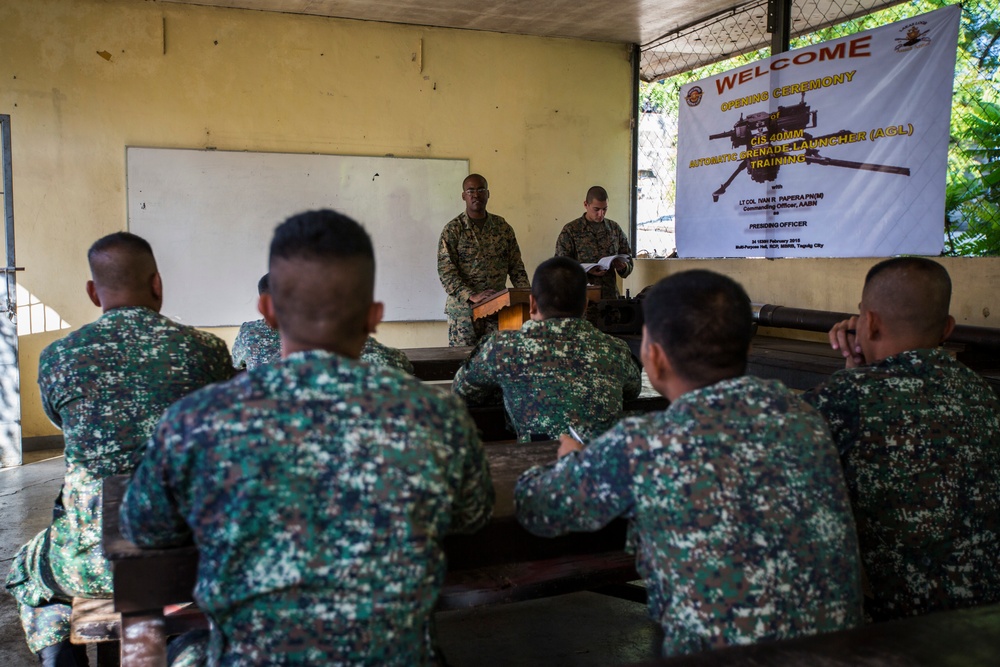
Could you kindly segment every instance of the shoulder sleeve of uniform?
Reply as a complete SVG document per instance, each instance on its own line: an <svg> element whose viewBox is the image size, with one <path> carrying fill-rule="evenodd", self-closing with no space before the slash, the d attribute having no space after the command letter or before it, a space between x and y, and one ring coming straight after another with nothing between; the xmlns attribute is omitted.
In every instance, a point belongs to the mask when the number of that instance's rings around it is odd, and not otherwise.
<svg viewBox="0 0 1000 667"><path fill-rule="evenodd" d="M122 502L120 513L122 535L142 548L161 548L182 545L190 541L190 531L177 505L176 496L177 490L171 486L173 457L177 455L182 438L179 404L175 404L165 415L147 445L145 453L133 476Z"/></svg>
<svg viewBox="0 0 1000 667"><path fill-rule="evenodd" d="M580 451L566 456L550 466L536 466L522 473L515 486L515 508L518 521L530 532L537 535L551 537L574 531L597 531L619 516L630 516L634 505L631 475L631 452L628 422L622 422Z"/></svg>
<svg viewBox="0 0 1000 667"><path fill-rule="evenodd" d="M439 239L437 259L437 264L439 279L446 293L464 303L475 293L470 285L463 280L458 264L458 238L461 222L457 218L448 222L443 229Z"/></svg>
<svg viewBox="0 0 1000 667"><path fill-rule="evenodd" d="M566 256L572 259L578 260L573 236L571 230L571 223L567 223L562 229L557 238L555 249L555 256Z"/></svg>
<svg viewBox="0 0 1000 667"><path fill-rule="evenodd" d="M612 337L612 340L616 343L625 380L623 384L623 396L625 400L631 400L637 398L641 392L642 386L641 366L637 364L633 357L630 349L626 343L619 339Z"/></svg>
<svg viewBox="0 0 1000 667"><path fill-rule="evenodd" d="M859 436L860 419L857 389L853 377L844 371L837 371L827 381L803 394L802 398L819 412L827 422L839 453L843 456L857 440Z"/></svg>
<svg viewBox="0 0 1000 667"><path fill-rule="evenodd" d="M632 250L627 237L622 228L617 222L613 222L615 237L616 235L616 244L619 249L618 253L630 255L624 270L617 270L617 273L624 278L630 275L634 268L634 262Z"/></svg>
<svg viewBox="0 0 1000 667"><path fill-rule="evenodd" d="M459 369L456 373L452 386L454 393L464 399L468 405L489 405L498 404L502 399L496 365L498 361L496 352L500 339L500 332L494 332L482 340Z"/></svg>
<svg viewBox="0 0 1000 667"><path fill-rule="evenodd" d="M449 533L471 533L484 526L491 516L495 500L495 493L485 452L475 424L468 412L456 396L443 397L448 404L447 408L455 417L455 427L452 435L454 450L460 454L459 478L456 485Z"/></svg>
<svg viewBox="0 0 1000 667"><path fill-rule="evenodd" d="M212 382L223 381L231 378L235 373L230 353L225 341L211 333L199 331L207 351L206 358L208 365L208 371Z"/></svg>

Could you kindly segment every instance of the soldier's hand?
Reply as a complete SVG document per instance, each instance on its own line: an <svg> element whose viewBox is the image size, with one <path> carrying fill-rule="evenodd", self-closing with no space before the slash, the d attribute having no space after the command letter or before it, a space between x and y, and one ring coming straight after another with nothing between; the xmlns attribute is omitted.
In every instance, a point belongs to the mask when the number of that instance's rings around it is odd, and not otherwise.
<svg viewBox="0 0 1000 667"><path fill-rule="evenodd" d="M481 292L470 297L469 301L474 304L477 304L495 294L496 290L488 289Z"/></svg>
<svg viewBox="0 0 1000 667"><path fill-rule="evenodd" d="M624 260L617 259L612 262L613 268L619 271L623 271L627 268L627 264Z"/></svg>
<svg viewBox="0 0 1000 667"><path fill-rule="evenodd" d="M588 271L588 274L593 276L598 277L604 276L607 272L606 270L599 267L600 266L596 266Z"/></svg>
<svg viewBox="0 0 1000 667"><path fill-rule="evenodd" d="M829 342L834 350L840 350L845 359L845 368L853 368L867 363L857 339L856 331L858 316L853 316L848 319L835 324L828 333Z"/></svg>
<svg viewBox="0 0 1000 667"><path fill-rule="evenodd" d="M582 451L584 447L584 444L567 434L562 434L560 437L560 446L558 450L558 457L561 458L575 451Z"/></svg>

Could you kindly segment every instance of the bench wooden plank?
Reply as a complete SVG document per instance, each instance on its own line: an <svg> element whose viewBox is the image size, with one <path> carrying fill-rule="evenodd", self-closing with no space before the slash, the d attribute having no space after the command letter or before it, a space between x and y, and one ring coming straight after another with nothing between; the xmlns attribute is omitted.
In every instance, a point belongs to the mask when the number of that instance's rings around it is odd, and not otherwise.
<svg viewBox="0 0 1000 667"><path fill-rule="evenodd" d="M633 555L617 551L568 556L518 563L508 563L487 567L463 570L450 570L446 576L437 611L468 609L490 605L503 604L581 591L638 579Z"/></svg>

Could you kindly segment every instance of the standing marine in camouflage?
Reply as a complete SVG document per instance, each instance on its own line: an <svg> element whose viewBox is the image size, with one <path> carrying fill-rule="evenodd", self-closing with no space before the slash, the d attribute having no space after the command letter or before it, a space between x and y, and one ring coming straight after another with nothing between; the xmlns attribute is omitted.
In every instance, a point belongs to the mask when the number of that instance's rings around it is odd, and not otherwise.
<svg viewBox="0 0 1000 667"><path fill-rule="evenodd" d="M15 557L5 585L16 599L29 647L46 664L75 665L74 649L68 643L71 598L75 597L110 598L113 580L101 547L103 479L111 475L130 474L142 457L145 443L167 406L197 388L232 376L228 351L223 341L207 333L176 324L158 314L162 301L162 286L150 245L140 237L124 232L100 238L87 252L92 278L87 284L87 294L104 313L100 318L48 346L41 354L38 374L43 407L48 417L64 431L66 470L61 494L54 511L52 524L23 547Z"/></svg>
<svg viewBox="0 0 1000 667"><path fill-rule="evenodd" d="M845 356L846 367L805 397L827 418L841 456L859 534L862 561L870 588L865 599L866 614L878 621L1000 601L1000 400L982 378L937 346L951 334L955 319L948 314L952 284L945 268L929 259L909 257L884 260L867 273L858 315L835 325L830 333L831 345Z"/></svg>
<svg viewBox="0 0 1000 667"><path fill-rule="evenodd" d="M142 547L164 547L194 540L200 554L195 600L213 622L209 639L184 638L177 663L317 665L429 665L435 661L431 617L446 572L442 540L447 533L473 531L489 520L494 494L484 452L471 418L457 397L441 394L400 371L357 362L362 346L381 318L382 304L373 302L374 258L370 238L356 222L332 211L312 211L292 217L277 228L270 249L271 293L260 301L265 320L281 332L283 358L184 399L166 412L124 497L121 514L123 533Z"/></svg>
<svg viewBox="0 0 1000 667"><path fill-rule="evenodd" d="M630 519L630 540L647 587L649 614L662 626L664 655L690 653L730 645L787 638L848 628L861 621L861 597L858 546L845 485L836 452L821 416L777 381L744 376L752 324L749 298L740 286L725 276L702 270L678 273L655 284L644 304L643 363L652 385L672 403L666 411L626 419L587 446L563 436L558 463L525 471L514 489L517 517L529 531L542 536L600 529L618 516Z"/></svg>
<svg viewBox="0 0 1000 667"><path fill-rule="evenodd" d="M243 323L234 342L233 353L233 366L238 370L249 370L280 359L281 353L281 340L277 330L269 325L263 319ZM414 371L413 365L405 354L401 350L381 344L373 337L369 335L361 352L361 360L377 366L396 368L412 375ZM259 296L269 292L268 274L265 274L258 283Z"/></svg>
<svg viewBox="0 0 1000 667"><path fill-rule="evenodd" d="M514 287L524 288L530 287L513 228L501 217L487 212L486 208L489 192L486 179L476 173L464 179L462 197L467 209L446 224L439 239L438 256L438 274L447 295L445 311L449 322L449 346L473 346L487 334L497 330L497 316L472 320L472 310L474 306L505 288L508 274Z"/></svg>
<svg viewBox="0 0 1000 667"><path fill-rule="evenodd" d="M497 403L501 397L520 441L552 439L574 427L585 437L594 437L614 425L622 417L623 400L635 399L641 390L641 373L625 342L601 332L582 317L587 301L586 292L587 278L579 263L567 258L553 258L541 264L534 273L529 304L531 319L518 330L496 332L482 342L456 374L452 389L471 405Z"/></svg>
<svg viewBox="0 0 1000 667"><path fill-rule="evenodd" d="M585 212L583 216L566 224L556 240L555 256L565 256L582 263L595 263L604 257L622 254L629 255L628 261L617 259L612 264L613 271L594 267L588 273L592 283L601 286L601 299L612 299L619 296L616 274L624 278L632 272L634 264L631 258L632 253L627 237L618 223L605 217L608 207L608 193L603 187L593 186L588 190L584 204Z"/></svg>

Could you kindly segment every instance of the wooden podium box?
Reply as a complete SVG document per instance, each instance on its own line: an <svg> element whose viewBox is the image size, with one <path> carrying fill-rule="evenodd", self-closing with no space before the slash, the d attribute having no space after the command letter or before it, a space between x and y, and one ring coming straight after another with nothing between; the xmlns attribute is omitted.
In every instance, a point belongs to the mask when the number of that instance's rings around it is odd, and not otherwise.
<svg viewBox="0 0 1000 667"><path fill-rule="evenodd" d="M498 313L499 330L519 329L525 321L529 320L529 304L530 288L507 288L478 304L473 309L473 319L478 319ZM601 297L600 286L587 286L587 301L598 301Z"/></svg>

